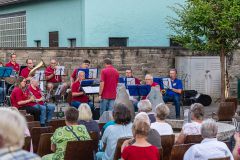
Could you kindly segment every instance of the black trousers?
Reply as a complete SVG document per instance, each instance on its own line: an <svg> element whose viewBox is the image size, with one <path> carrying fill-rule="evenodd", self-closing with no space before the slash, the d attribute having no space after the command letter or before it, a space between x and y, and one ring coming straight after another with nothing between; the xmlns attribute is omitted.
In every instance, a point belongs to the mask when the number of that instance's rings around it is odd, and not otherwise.
<svg viewBox="0 0 240 160"><path fill-rule="evenodd" d="M34 117L34 121L40 121L40 116L41 112L40 109L28 106L23 106L25 107L20 107L19 110L26 110L27 113L33 115Z"/></svg>

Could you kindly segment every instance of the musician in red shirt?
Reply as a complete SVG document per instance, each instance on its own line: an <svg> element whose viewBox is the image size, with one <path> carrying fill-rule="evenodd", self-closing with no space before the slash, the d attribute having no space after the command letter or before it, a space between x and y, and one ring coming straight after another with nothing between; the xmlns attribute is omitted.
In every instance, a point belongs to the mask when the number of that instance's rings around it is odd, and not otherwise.
<svg viewBox="0 0 240 160"><path fill-rule="evenodd" d="M26 79L22 78L24 77L19 77L17 80L16 85L13 90L10 97L12 106L13 106L19 109L20 110L26 110L26 112L33 115L35 121L39 121L40 115L40 109L35 108L30 104L35 101L35 100L34 96L31 96L29 92L26 90L25 92L26 86Z"/></svg>
<svg viewBox="0 0 240 160"><path fill-rule="evenodd" d="M108 58L104 60L104 64L105 68L101 71L100 86L99 96L100 102L100 115L102 115L104 111L112 111L113 109L114 102L116 98L117 84L118 84L119 74L117 70L112 66L112 62L111 59Z"/></svg>
<svg viewBox="0 0 240 160"><path fill-rule="evenodd" d="M79 68L80 68L85 69L90 67L90 61L88 60L84 60L82 64L83 65L78 66L80 67L75 69L74 70L74 71L71 76L70 78L71 82L71 86L77 79L77 73Z"/></svg>
<svg viewBox="0 0 240 160"><path fill-rule="evenodd" d="M161 89L159 85L157 85L159 84L153 81L153 76L151 74L147 74L145 77L145 81L146 85L150 85L152 87L159 87L160 89L161 92ZM142 98L143 99L141 100L146 99L147 96L143 96Z"/></svg>
<svg viewBox="0 0 240 160"><path fill-rule="evenodd" d="M45 126L46 124L47 123L51 121L55 108L55 105L53 104L48 103L44 103L45 98L44 97L41 90L38 86L39 86L39 83L37 79L31 78L29 88L28 86L28 91L34 96L35 100L35 101L29 104L35 108L40 109L41 112L40 117L40 122L41 126Z"/></svg>
<svg viewBox="0 0 240 160"><path fill-rule="evenodd" d="M13 68L13 69L17 74L19 72L20 68L19 64L17 63L16 62L16 54L12 53L14 54L11 54L10 60L5 66L5 67L9 67Z"/></svg>
<svg viewBox="0 0 240 160"><path fill-rule="evenodd" d="M71 106L75 106L73 107L77 108L79 107L81 103L88 103L91 108L93 108L93 104L90 100L89 102L89 98L84 92L84 91L81 86L81 82L85 79L85 72L83 71L79 71L78 74L77 80L73 83L71 87L72 93L72 95Z"/></svg>
<svg viewBox="0 0 240 160"><path fill-rule="evenodd" d="M52 59L50 62L50 66L48 66L45 70L45 78L47 82L47 90L51 92L52 91L57 88L60 84L62 82L63 82L62 77L59 75L55 75L57 63L56 60ZM63 88L62 90L65 90L67 88L67 84L65 83L63 83L64 87Z"/></svg>
<svg viewBox="0 0 240 160"><path fill-rule="evenodd" d="M134 78L135 80L135 84L138 85L140 84L140 80L137 78L133 76L132 69L127 69L125 73L126 73L126 78Z"/></svg>
<svg viewBox="0 0 240 160"><path fill-rule="evenodd" d="M20 76L24 77L25 79L30 80L33 75L29 75L30 71L33 69L34 63L33 65L33 60L31 59L27 59L26 61L27 67L26 67L23 69L22 70L20 74Z"/></svg>

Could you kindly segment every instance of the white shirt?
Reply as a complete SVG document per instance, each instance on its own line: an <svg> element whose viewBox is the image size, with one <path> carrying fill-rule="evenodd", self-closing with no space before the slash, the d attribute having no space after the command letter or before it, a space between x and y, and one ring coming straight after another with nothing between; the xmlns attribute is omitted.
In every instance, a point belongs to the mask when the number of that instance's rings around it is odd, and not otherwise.
<svg viewBox="0 0 240 160"><path fill-rule="evenodd" d="M160 135L169 135L173 134L173 130L171 126L172 125L167 124L169 123L163 122L153 122L155 123L151 123L151 128L157 130Z"/></svg>
<svg viewBox="0 0 240 160"><path fill-rule="evenodd" d="M102 160L112 160L114 157L114 155L118 139L122 137L128 137L133 136L132 133L132 123L131 123L127 125L121 125L117 124L109 126L104 132L103 136L102 137L102 142L106 144L106 148L104 153L103 156Z"/></svg>
<svg viewBox="0 0 240 160"><path fill-rule="evenodd" d="M190 147L184 156L184 160L206 160L214 158L219 158L230 157L230 160L234 160L232 154L225 143L217 140L216 138L210 138L212 139L205 138L200 144L196 144Z"/></svg>
<svg viewBox="0 0 240 160"><path fill-rule="evenodd" d="M197 135L201 134L201 127L202 123L194 122L194 121L190 123L186 123L182 128L184 134L187 135Z"/></svg>

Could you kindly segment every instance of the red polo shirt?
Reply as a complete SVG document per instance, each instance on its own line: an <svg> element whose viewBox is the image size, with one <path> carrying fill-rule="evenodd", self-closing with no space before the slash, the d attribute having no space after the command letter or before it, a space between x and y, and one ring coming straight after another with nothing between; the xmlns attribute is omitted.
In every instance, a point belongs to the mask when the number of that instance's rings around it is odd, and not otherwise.
<svg viewBox="0 0 240 160"><path fill-rule="evenodd" d="M9 62L5 65L5 67L9 67L13 68L16 72L19 72L20 68L20 67L18 63L13 64L11 61Z"/></svg>
<svg viewBox="0 0 240 160"><path fill-rule="evenodd" d="M13 90L10 97L12 105L13 106L17 108L20 108L24 106L30 106L29 103L24 105L18 105L19 100L20 101L27 100L29 96L29 93L27 92L23 92L21 88L20 90L20 88L16 86Z"/></svg>
<svg viewBox="0 0 240 160"><path fill-rule="evenodd" d="M30 69L27 67L26 67L23 69L22 70L20 74L20 76L25 77L23 78L27 78L28 77L31 70L32 69Z"/></svg>
<svg viewBox="0 0 240 160"><path fill-rule="evenodd" d="M50 79L46 81L48 82L55 83L58 83L62 81L61 77L59 76L54 76ZM50 66L46 68L45 71L45 76L51 76L49 75L54 74L55 70L50 67L52 66Z"/></svg>
<svg viewBox="0 0 240 160"><path fill-rule="evenodd" d="M74 102L72 101L77 101L83 103L88 103L89 99L89 97L88 96L84 94L84 95L79 96L75 96L73 97L72 95L72 100L70 101ZM80 82L78 81L73 83L71 89L73 94L73 92L79 93L80 91L79 92L80 86Z"/></svg>
<svg viewBox="0 0 240 160"><path fill-rule="evenodd" d="M39 87L35 87L37 88L35 90L30 84L28 88L28 89L33 95L36 99L40 99L42 96L41 91ZM37 104L36 102L32 102L28 105L33 106ZM43 103L45 102L41 101L39 103L38 101L38 104L43 105L45 104Z"/></svg>
<svg viewBox="0 0 240 160"><path fill-rule="evenodd" d="M74 80L75 81L76 80L78 68L76 70L75 68L71 76Z"/></svg>
<svg viewBox="0 0 240 160"><path fill-rule="evenodd" d="M111 65L105 68L101 71L101 82L104 82L104 86L103 91L101 97L101 98L106 99L115 99L116 97L117 83L118 85L119 74L117 70L112 66Z"/></svg>

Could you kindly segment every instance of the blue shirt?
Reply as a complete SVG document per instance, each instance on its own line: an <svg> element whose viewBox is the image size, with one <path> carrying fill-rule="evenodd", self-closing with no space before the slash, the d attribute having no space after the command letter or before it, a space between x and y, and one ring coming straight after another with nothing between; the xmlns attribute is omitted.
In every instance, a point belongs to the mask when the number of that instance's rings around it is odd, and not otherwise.
<svg viewBox="0 0 240 160"><path fill-rule="evenodd" d="M171 80L172 84L172 88L177 89L183 89L182 85L182 81L181 80L176 78L175 80ZM170 89L167 89L166 95L169 96L179 96L181 95L175 92Z"/></svg>

